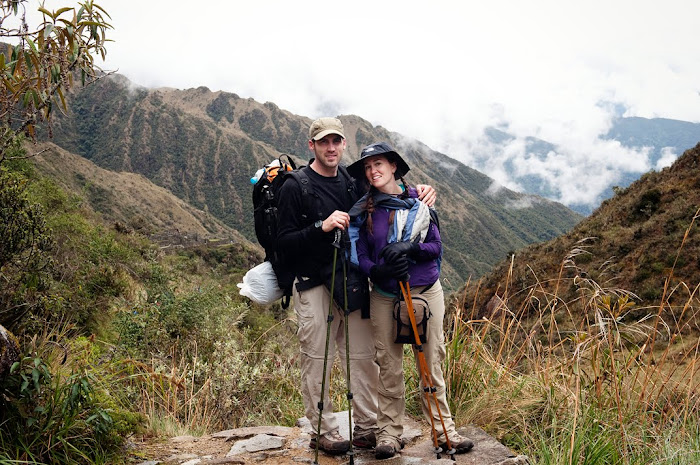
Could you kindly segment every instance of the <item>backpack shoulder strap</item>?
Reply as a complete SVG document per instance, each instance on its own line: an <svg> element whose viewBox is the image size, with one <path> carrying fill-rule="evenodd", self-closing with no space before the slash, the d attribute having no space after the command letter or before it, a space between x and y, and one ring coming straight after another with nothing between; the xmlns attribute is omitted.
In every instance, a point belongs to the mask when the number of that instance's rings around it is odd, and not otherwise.
<svg viewBox="0 0 700 465"><path fill-rule="evenodd" d="M338 165L338 170L344 179L346 184L346 188L347 194L351 201L351 205L355 201L358 196L357 187L357 183L355 179L351 176L347 170L346 166L342 165Z"/></svg>
<svg viewBox="0 0 700 465"><path fill-rule="evenodd" d="M307 167L303 166L298 169L295 169L287 174L296 180L301 190L302 201L304 210L301 214L302 218L307 219L312 218L313 220L320 219L320 213L316 207L315 197L313 187L308 176L305 171Z"/></svg>
<svg viewBox="0 0 700 465"><path fill-rule="evenodd" d="M294 178L301 188L302 196L305 196L313 192L311 184L308 176L305 172L306 167L304 165L298 169L295 169L287 174Z"/></svg>
<svg viewBox="0 0 700 465"><path fill-rule="evenodd" d="M429 208L430 217L432 222L437 226L438 230L439 232L440 230L440 224L437 212L434 208Z"/></svg>

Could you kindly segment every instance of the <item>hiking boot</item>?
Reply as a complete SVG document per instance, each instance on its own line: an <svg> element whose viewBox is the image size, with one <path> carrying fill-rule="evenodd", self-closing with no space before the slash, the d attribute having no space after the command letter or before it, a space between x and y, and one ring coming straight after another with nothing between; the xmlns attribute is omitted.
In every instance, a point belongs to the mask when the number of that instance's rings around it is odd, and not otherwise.
<svg viewBox="0 0 700 465"><path fill-rule="evenodd" d="M392 458L397 453L400 448L395 441L388 439L382 439L375 448L375 459L385 459Z"/></svg>
<svg viewBox="0 0 700 465"><path fill-rule="evenodd" d="M450 445L455 449L455 453L459 454L469 452L473 448L474 444L472 440L457 433L452 434L454 435L449 436L450 441ZM443 448L443 451L448 452L448 450L446 442L438 442L439 447Z"/></svg>
<svg viewBox="0 0 700 465"><path fill-rule="evenodd" d="M356 430L353 434L353 439L352 444L356 447L366 449L370 449L375 447L377 443L375 431L371 430Z"/></svg>
<svg viewBox="0 0 700 465"><path fill-rule="evenodd" d="M350 442L341 436L336 429L336 431L328 432L320 436L320 439L318 444L319 450L331 455L342 455L349 451L350 447ZM312 450L316 448L317 436L313 436L310 441L309 446Z"/></svg>

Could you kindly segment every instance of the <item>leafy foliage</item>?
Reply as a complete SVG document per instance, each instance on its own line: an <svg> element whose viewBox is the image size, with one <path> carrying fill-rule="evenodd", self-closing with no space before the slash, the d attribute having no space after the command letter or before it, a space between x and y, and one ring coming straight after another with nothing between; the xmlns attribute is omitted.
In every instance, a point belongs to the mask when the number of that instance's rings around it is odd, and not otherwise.
<svg viewBox="0 0 700 465"><path fill-rule="evenodd" d="M19 459L47 463L93 463L102 461L120 447L124 437L135 429L139 422L137 415L116 404L115 397L104 393L109 367L99 364L99 351L77 351L85 357L78 357L66 348L56 355L54 349L72 346L77 335L98 332L108 317L111 302L128 294L131 280L120 265L128 265L130 270L139 270L143 250L136 250L137 242L131 243L89 221L91 213L80 209L79 202L47 179L38 177L22 156L7 161L0 169L0 198L2 202L3 229L1 278L4 284L0 289L0 315L4 324L18 336L22 352L27 354L0 383L0 460Z"/></svg>
<svg viewBox="0 0 700 465"><path fill-rule="evenodd" d="M40 313L45 304L42 294L47 290L52 261L48 253L53 245L51 236L48 232L42 209L39 205L31 202L27 196L27 179L20 174L9 170L5 167L0 167L0 238L0 280L4 283L0 288L0 324L7 326L10 330L19 329L23 320L29 315Z"/></svg>
<svg viewBox="0 0 700 465"><path fill-rule="evenodd" d="M24 304L37 300L13 325L26 357L1 384L0 459L23 459L57 463L101 463L117 451L124 437L138 429L146 415L151 422L164 417L185 427L202 428L282 419L290 423L301 415L301 399L288 378L298 376L289 363L291 328L279 308L251 308L238 293L234 284L260 255L242 243L198 245L167 256L146 239L134 233L107 229L76 194L68 194L47 178L37 175L27 160L14 160L3 166L3 175L13 180L5 197L34 211L50 248L32 250L41 263L50 263L43 271L43 286L30 292L18 285L14 298ZM5 264L2 278L22 284L22 272ZM290 398L283 409L277 406L277 394ZM270 327L267 335L282 334L267 340L261 332ZM51 447L46 441L50 436L61 444ZM51 328L64 328L59 334Z"/></svg>
<svg viewBox="0 0 700 465"><path fill-rule="evenodd" d="M51 12L42 6L38 8L43 17L42 23L34 30L27 24L23 11L26 7L27 0L3 0L0 4L0 39L17 39L18 43L0 54L0 80L2 84L2 97L0 101L0 164L8 157L7 150L14 142L16 136L26 131L30 136L34 137L37 121L50 121L54 104L66 109L65 93L72 86L74 73L78 73L83 84L96 77L95 55L105 56L106 31L112 27L104 19L109 16L102 7L90 0L78 4L80 8L63 7ZM12 19L18 19L18 24L13 23Z"/></svg>
<svg viewBox="0 0 700 465"><path fill-rule="evenodd" d="M102 463L120 447L126 435L134 431L140 421L138 416L118 406L105 390L105 386L98 381L97 377L105 374L95 363L95 357L100 353L82 350L83 357L73 358L69 361L70 367L62 366L66 359L67 350L55 350L58 344L35 340L35 355L26 357L12 367L11 374L0 381L0 460L18 459L36 463ZM91 344L87 339L74 343L76 351L81 343L86 349Z"/></svg>
<svg viewBox="0 0 700 465"><path fill-rule="evenodd" d="M135 392L148 407L145 412L151 421L164 418L180 427L198 431L256 424L263 422L292 424L302 413L300 394L289 380L298 376L296 368L287 361L296 355L288 343L294 329L279 308L262 308L243 301L232 288L251 264L245 259L247 252L239 248L209 248L199 247L166 257L161 263L154 263L144 278L145 292L142 298L117 313L113 323L119 346L128 356L118 363L123 364L121 383L130 391ZM197 275L205 281L186 283Z"/></svg>

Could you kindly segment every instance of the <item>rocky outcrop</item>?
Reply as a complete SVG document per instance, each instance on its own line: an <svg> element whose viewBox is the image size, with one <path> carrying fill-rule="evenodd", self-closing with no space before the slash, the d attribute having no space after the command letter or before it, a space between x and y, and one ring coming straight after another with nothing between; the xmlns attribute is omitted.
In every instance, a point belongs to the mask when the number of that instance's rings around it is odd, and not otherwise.
<svg viewBox="0 0 700 465"><path fill-rule="evenodd" d="M298 421L296 427L262 426L232 429L201 437L183 436L173 438L152 460L144 461L138 465L178 464L183 465L245 464L276 465L315 464L315 451L309 447L311 427L304 417ZM373 450L354 449L353 463L360 465L439 465L443 464L498 465L531 465L525 455L517 455L481 429L471 425L458 429L460 433L471 438L476 446L467 454L456 455L454 461L444 454L438 458L434 452L429 427L423 422L406 420L403 438L406 446L395 458L387 460L375 460ZM318 465L342 465L348 463L348 456L330 456L320 453L318 457ZM348 438L348 412L339 412L335 414L341 434Z"/></svg>

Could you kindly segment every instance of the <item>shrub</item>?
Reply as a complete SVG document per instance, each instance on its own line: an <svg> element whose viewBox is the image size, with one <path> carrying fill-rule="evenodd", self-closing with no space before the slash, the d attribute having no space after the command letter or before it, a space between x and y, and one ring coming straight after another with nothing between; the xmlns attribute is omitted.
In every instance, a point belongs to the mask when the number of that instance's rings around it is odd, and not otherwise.
<svg viewBox="0 0 700 465"><path fill-rule="evenodd" d="M40 206L29 201L27 194L27 179L20 174L11 172L4 167L0 167L0 241L0 278L3 283L0 287L0 323L19 333L29 316L36 313L43 313L41 294L47 289L48 274L52 262L48 254L53 244L47 230L46 223Z"/></svg>
<svg viewBox="0 0 700 465"><path fill-rule="evenodd" d="M35 356L26 358L12 366L11 374L0 382L0 461L14 459L37 463L100 463L117 452L127 435L134 432L139 422L139 418L116 406L114 396L101 392L100 384L97 380L95 367L71 360L72 367L61 366L55 359Z"/></svg>
<svg viewBox="0 0 700 465"><path fill-rule="evenodd" d="M642 194L638 202L633 207L630 216L631 221L645 220L651 217L658 209L660 205L662 196L660 191L654 188L647 191Z"/></svg>

